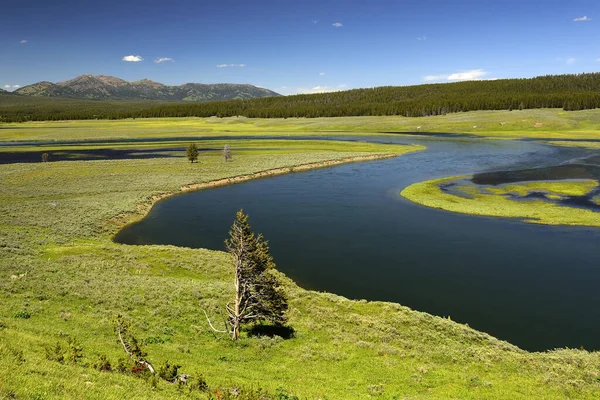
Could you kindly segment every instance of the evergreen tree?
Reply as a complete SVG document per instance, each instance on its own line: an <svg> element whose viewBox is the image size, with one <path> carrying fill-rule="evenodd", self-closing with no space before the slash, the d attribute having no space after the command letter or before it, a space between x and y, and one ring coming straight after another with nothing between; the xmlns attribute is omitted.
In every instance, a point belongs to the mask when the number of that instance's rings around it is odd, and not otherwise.
<svg viewBox="0 0 600 400"><path fill-rule="evenodd" d="M188 146L187 151L187 157L190 162L193 163L198 160L198 151L197 147L195 143L192 143Z"/></svg>
<svg viewBox="0 0 600 400"><path fill-rule="evenodd" d="M225 241L226 247L232 258L235 271L234 278L235 298L233 302L226 305L229 326L228 330L234 341L239 338L241 324L251 322L266 321L278 325L284 324L287 319L285 313L288 309L287 300L276 277L270 271L275 265L269 251L268 243L264 240L262 234L256 235L252 232L248 221L248 217L241 209L237 214L229 233L229 238Z"/></svg>

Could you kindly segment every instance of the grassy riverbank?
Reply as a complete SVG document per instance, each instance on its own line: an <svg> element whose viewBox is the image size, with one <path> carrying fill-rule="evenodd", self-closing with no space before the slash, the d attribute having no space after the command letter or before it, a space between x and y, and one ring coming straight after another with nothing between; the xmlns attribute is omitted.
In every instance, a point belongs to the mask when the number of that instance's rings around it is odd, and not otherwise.
<svg viewBox="0 0 600 400"><path fill-rule="evenodd" d="M529 353L458 323L389 303L353 301L331 294L306 291L284 278L291 302L290 322L297 334L289 340L276 337L247 337L237 343L214 337L207 326L200 308L214 310L231 295L231 269L226 253L169 246L126 246L113 243L110 237L125 223L141 216L154 199L186 186L275 169L348 158L405 153L419 148L356 143L286 143L285 151L272 150L234 153L234 161L226 164L218 153L204 153L200 164L190 164L179 158L60 162L0 165L0 398L48 399L53 398L121 399L126 398L208 398L204 393L179 392L176 386L159 381L157 387L129 375L96 371L91 366L102 353L114 364L124 355L112 332L112 319L120 312L133 320L135 335L146 342L150 360L159 366L167 360L182 365L182 373L203 374L211 387L262 387L273 393L279 386L303 399L485 398L528 399L597 398L600 393L600 355L582 350L558 350L545 353ZM66 342L70 336L82 343L84 357L78 365L62 364L46 359L44 347ZM49 137L64 139L80 135L73 130L47 129ZM32 135L41 139L43 129ZM107 129L105 135L116 135Z"/></svg>
<svg viewBox="0 0 600 400"><path fill-rule="evenodd" d="M545 181L522 182L500 185L496 187L481 187L465 180L466 177L451 177L416 183L404 189L400 195L414 202L425 206L465 214L500 217L519 218L531 223L551 225L567 225L600 226L600 214L595 211L581 208L562 205L555 202L571 197L579 197L587 195L598 186L598 181L592 180ZM598 196L592 199L596 203L600 200ZM533 194L537 194L536 198L529 198Z"/></svg>
<svg viewBox="0 0 600 400"><path fill-rule="evenodd" d="M557 109L514 111L482 111L450 114L441 116L410 118L394 116L372 117L306 118L271 119L251 119L242 117L224 118L175 118L147 119L40 122L4 124L0 127L0 141L33 141L148 138L216 136L325 135L363 135L395 132L438 133L449 133L466 134L484 137L509 138L600 139L600 110L573 111L569 112Z"/></svg>

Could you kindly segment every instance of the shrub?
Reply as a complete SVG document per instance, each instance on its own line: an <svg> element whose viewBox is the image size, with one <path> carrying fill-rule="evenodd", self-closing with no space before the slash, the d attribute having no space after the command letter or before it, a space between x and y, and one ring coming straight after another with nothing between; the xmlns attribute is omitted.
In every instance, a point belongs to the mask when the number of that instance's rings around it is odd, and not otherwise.
<svg viewBox="0 0 600 400"><path fill-rule="evenodd" d="M170 364L168 359L163 366L159 367L158 376L165 381L173 383L177 381L178 377L178 370L182 367L174 364Z"/></svg>
<svg viewBox="0 0 600 400"><path fill-rule="evenodd" d="M28 310L24 309L23 310L16 312L13 316L13 318L25 319L29 319L31 316L30 312Z"/></svg>
<svg viewBox="0 0 600 400"><path fill-rule="evenodd" d="M23 350L19 349L15 349L11 347L1 346L0 347L0 358L5 359L10 359L19 365L23 364L26 361L24 357Z"/></svg>
<svg viewBox="0 0 600 400"><path fill-rule="evenodd" d="M81 358L83 358L83 348L81 344L74 338L68 338L68 346L66 354L66 359L74 364L78 363Z"/></svg>
<svg viewBox="0 0 600 400"><path fill-rule="evenodd" d="M189 383L189 388L190 392L195 390L204 392L208 391L209 387L207 383L202 374L196 374L192 379L190 385Z"/></svg>
<svg viewBox="0 0 600 400"><path fill-rule="evenodd" d="M112 368L111 364L106 355L101 354L92 365L94 369L104 372L111 372Z"/></svg>
<svg viewBox="0 0 600 400"><path fill-rule="evenodd" d="M279 400L299 400L299 397L296 396L287 392L284 388L280 387L276 390L274 399Z"/></svg>
<svg viewBox="0 0 600 400"><path fill-rule="evenodd" d="M152 344L163 344L167 341L164 338L156 336L152 336L154 337L150 337L143 339L142 343L143 345Z"/></svg>
<svg viewBox="0 0 600 400"><path fill-rule="evenodd" d="M64 356L65 350L61 344L60 342L56 342L55 346L47 346L45 347L45 351L46 359L51 361L55 361L59 363L63 363L64 361Z"/></svg>
<svg viewBox="0 0 600 400"><path fill-rule="evenodd" d="M384 392L384 386L380 384L371 384L373 385L368 385L367 390L369 396L382 396Z"/></svg>
<svg viewBox="0 0 600 400"><path fill-rule="evenodd" d="M120 358L117 363L116 370L121 373L126 373L131 371L132 370L131 361L125 358Z"/></svg>

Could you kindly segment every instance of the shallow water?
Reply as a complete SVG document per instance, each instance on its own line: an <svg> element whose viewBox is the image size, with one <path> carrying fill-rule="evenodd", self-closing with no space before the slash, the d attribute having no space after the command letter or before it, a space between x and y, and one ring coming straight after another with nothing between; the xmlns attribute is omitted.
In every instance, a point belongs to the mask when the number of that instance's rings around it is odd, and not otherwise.
<svg viewBox="0 0 600 400"><path fill-rule="evenodd" d="M435 178L479 172L541 168L562 164L592 154L586 150L553 148L532 142L493 141L460 139L446 140L384 137L367 140L426 144L428 150L393 159L345 165L264 179L175 196L156 204L145 219L117 234L116 241L131 244L169 244L222 250L225 237L237 210L243 208L250 215L253 228L269 239L278 268L306 288L332 292L352 298L398 302L414 309L452 318L529 350L541 350L566 346L600 350L600 266L598 262L600 229L532 225L513 220L461 215L416 205L400 197L399 192L411 183Z"/></svg>

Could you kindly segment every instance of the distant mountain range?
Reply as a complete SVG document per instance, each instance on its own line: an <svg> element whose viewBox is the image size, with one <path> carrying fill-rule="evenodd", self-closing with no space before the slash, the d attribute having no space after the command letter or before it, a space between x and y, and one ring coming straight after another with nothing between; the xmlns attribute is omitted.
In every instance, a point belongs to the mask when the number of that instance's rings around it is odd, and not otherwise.
<svg viewBox="0 0 600 400"><path fill-rule="evenodd" d="M211 84L187 83L180 86L169 86L146 79L130 82L116 77L100 75L97 76L86 74L67 81L55 83L45 81L22 87L12 93L27 96L111 100L158 100L191 101L199 102L218 100L246 99L279 96L277 92L247 84Z"/></svg>

